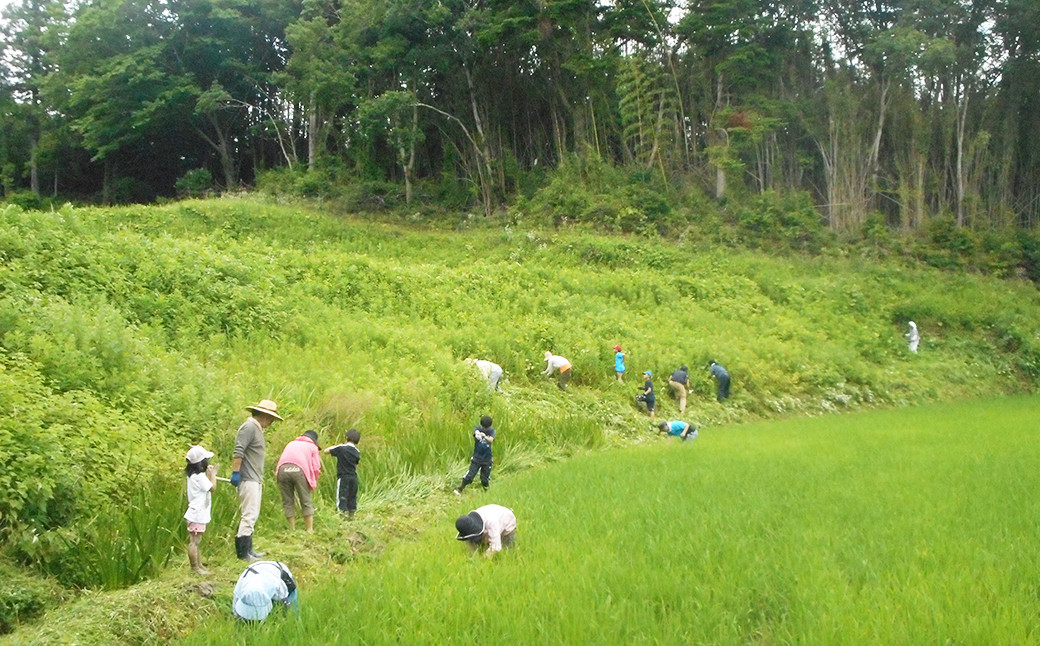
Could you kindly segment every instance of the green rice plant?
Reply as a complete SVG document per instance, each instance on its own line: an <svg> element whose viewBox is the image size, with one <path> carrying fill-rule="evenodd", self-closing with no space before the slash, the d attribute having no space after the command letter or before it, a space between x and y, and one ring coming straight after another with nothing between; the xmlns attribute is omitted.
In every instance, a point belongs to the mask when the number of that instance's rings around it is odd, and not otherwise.
<svg viewBox="0 0 1040 646"><path fill-rule="evenodd" d="M583 455L497 482L493 490L438 506L409 539L396 541L372 561L350 561L340 571L300 573L300 610L253 626L231 619L227 594L217 602L224 607L177 644L290 643L457 643L477 641L519 643L782 643L805 644L1032 643L1039 604L1033 583L1040 572L1040 550L1032 538L1039 505L1032 493L1040 482L1033 428L1039 402L1034 397L756 424L704 431L695 442L664 440L645 446ZM514 508L518 519L517 547L487 560L454 540L453 518L490 501Z"/></svg>

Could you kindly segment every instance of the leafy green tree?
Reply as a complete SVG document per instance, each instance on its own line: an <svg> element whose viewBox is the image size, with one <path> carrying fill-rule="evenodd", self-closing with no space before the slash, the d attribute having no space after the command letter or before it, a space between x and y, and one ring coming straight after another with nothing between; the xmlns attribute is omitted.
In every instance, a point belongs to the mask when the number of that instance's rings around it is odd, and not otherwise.
<svg viewBox="0 0 1040 646"><path fill-rule="evenodd" d="M336 28L340 21L335 3L317 0L305 3L303 16L299 20L287 26L286 33L287 42L292 51L284 72L277 78L299 104L306 106L307 116L308 169L314 170L328 134L335 124L335 118L344 114L353 103L356 78L350 46L339 41L344 31ZM292 167L294 158L286 154L286 162Z"/></svg>
<svg viewBox="0 0 1040 646"><path fill-rule="evenodd" d="M41 191L40 145L47 132L56 127L55 118L44 102L41 89L47 76L54 70L52 53L60 47L67 24L63 3L58 0L23 0L7 7L0 18L3 42L2 57L5 78L10 85L8 97L17 101L19 107L14 109L21 124L9 123L10 132L20 131L27 140L28 152L26 161L31 191L39 197ZM6 137L5 147L11 152L17 147L13 138ZM50 170L57 173L56 159ZM18 165L12 157L6 162Z"/></svg>

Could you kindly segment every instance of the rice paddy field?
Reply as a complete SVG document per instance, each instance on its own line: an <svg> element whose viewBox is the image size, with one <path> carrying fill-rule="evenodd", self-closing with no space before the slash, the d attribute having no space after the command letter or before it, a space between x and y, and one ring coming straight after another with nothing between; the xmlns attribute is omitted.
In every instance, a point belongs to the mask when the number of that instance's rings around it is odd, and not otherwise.
<svg viewBox="0 0 1040 646"><path fill-rule="evenodd" d="M245 624L230 617L230 585L221 586L212 602L220 608L177 643L185 645L272 644L1027 644L1040 643L1039 447L1036 430L1040 397L1022 396L981 401L707 428L692 443L665 439L627 448L594 451L543 467L496 477L489 492L467 490L461 501L445 493L428 502L432 512L418 517L412 532L377 555L299 579L301 606L287 615L273 614L263 624ZM455 540L454 518L492 501L513 508L519 521L517 546L488 560ZM294 554L277 555L291 565Z"/></svg>

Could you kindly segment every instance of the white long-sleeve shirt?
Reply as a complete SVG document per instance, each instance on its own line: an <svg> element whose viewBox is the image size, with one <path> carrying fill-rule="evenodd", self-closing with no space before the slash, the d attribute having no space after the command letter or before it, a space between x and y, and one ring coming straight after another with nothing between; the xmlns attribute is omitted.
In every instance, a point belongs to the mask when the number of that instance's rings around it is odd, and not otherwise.
<svg viewBox="0 0 1040 646"><path fill-rule="evenodd" d="M516 518L512 510L503 506L495 504L489 504L475 510L484 523L484 537L488 545L488 553L500 552L502 548L502 538L515 532L517 525Z"/></svg>
<svg viewBox="0 0 1040 646"><path fill-rule="evenodd" d="M568 359L561 356L551 355L547 360L547 369L541 374L548 375L552 374L556 370L563 372L571 368L571 364Z"/></svg>
<svg viewBox="0 0 1040 646"><path fill-rule="evenodd" d="M495 373L501 375L503 371L501 367L491 361L481 360L478 359L473 361L473 362L484 377L486 379L491 380Z"/></svg>

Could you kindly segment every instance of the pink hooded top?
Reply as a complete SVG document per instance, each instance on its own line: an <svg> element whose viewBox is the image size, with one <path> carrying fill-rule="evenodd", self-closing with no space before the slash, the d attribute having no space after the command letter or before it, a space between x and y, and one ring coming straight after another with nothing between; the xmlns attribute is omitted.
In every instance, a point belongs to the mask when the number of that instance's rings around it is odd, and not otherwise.
<svg viewBox="0 0 1040 646"><path fill-rule="evenodd" d="M321 464L318 446L311 438L305 435L301 435L287 444L282 453L276 466L276 471L281 468L283 464L293 464L299 466L303 471L311 490L316 490L318 476L321 470Z"/></svg>

